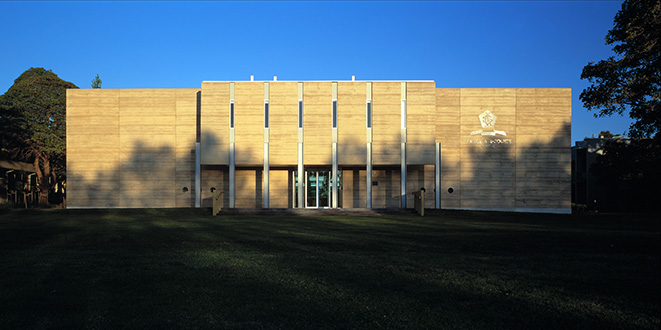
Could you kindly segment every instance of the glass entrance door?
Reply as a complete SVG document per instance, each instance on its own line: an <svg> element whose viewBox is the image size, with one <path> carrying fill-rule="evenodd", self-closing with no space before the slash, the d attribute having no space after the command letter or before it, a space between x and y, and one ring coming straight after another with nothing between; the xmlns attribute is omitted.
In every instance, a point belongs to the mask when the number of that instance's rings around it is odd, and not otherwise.
<svg viewBox="0 0 661 330"><path fill-rule="evenodd" d="M332 206L332 196L331 171L322 169L306 170L299 183L298 171L292 171L292 191L293 207L300 207L298 200L298 191L299 185L303 183L303 206L309 208L328 208ZM337 207L342 207L341 203L342 197L342 180L341 175L342 171L338 171L337 181L338 197Z"/></svg>
<svg viewBox="0 0 661 330"><path fill-rule="evenodd" d="M330 171L322 171L310 170L305 172L306 186L305 184L306 196L306 207L313 208L323 208L331 206L331 195L330 191L331 187L330 182Z"/></svg>

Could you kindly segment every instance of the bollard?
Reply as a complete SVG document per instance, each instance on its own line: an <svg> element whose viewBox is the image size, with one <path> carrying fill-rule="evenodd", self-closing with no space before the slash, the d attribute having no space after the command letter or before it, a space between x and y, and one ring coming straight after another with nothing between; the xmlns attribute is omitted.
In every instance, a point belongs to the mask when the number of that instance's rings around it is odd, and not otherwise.
<svg viewBox="0 0 661 330"><path fill-rule="evenodd" d="M222 198L223 192L219 190L214 190L212 194L212 200L213 204L212 211L212 215L215 216L219 213L222 208L223 203L223 199Z"/></svg>
<svg viewBox="0 0 661 330"><path fill-rule="evenodd" d="M424 199L424 195L426 191L424 187L419 190L420 191L413 192L414 198L414 205L416 212L420 214L422 216L424 216L424 203L425 203Z"/></svg>

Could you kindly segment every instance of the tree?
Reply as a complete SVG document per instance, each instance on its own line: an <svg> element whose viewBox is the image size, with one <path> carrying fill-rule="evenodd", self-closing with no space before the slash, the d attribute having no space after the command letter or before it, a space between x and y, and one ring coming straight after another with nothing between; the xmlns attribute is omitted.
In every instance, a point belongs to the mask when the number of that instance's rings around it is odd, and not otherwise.
<svg viewBox="0 0 661 330"><path fill-rule="evenodd" d="M600 202L600 207L605 210L614 211L633 211L637 212L646 211L659 212L659 195L658 191L661 184L661 173L658 169L658 161L661 157L661 142L657 139L613 139L605 142L603 154L597 157L596 162L592 165L590 170L597 180L597 184L605 188L606 195L604 200Z"/></svg>
<svg viewBox="0 0 661 330"><path fill-rule="evenodd" d="M14 109L9 108L7 109L1 109L4 111L0 111L0 159L10 159L12 154L12 143L16 140L16 136L20 134L20 122L22 117L21 114ZM1 101L2 96L0 96Z"/></svg>
<svg viewBox="0 0 661 330"><path fill-rule="evenodd" d="M586 79L592 84L581 92L580 99L589 111L598 110L594 117L608 116L628 112L633 121L629 133L634 138L659 136L661 129L661 45L661 0L624 0L621 10L614 17L614 26L605 37L606 44L612 45L616 55L596 63L591 62L582 69L581 79Z"/></svg>
<svg viewBox="0 0 661 330"><path fill-rule="evenodd" d="M95 78L91 81L91 87L94 89L99 89L101 88L102 80L100 79L98 73Z"/></svg>
<svg viewBox="0 0 661 330"><path fill-rule="evenodd" d="M66 128L65 124L66 108L66 88L79 88L72 83L63 80L50 70L46 70L42 68L30 68L18 77L6 93L0 96L0 126L7 126L12 128L2 136L4 147L13 159L33 163L36 171L39 190L39 203L48 204L48 195L55 183L63 179L65 174Z"/></svg>

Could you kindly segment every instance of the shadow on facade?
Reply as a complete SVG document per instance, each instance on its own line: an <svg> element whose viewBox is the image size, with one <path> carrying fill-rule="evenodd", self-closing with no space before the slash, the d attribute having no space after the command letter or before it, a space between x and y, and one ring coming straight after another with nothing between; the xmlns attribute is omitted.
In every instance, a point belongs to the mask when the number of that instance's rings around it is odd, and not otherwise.
<svg viewBox="0 0 661 330"><path fill-rule="evenodd" d="M68 207L124 207L128 208L155 207L195 207L195 144L176 149L176 144L161 144L140 140L136 140L128 151L120 150L117 158L101 160L94 164L84 163L78 164L76 160L69 160L68 165L70 169L68 176ZM222 142L214 136L205 136L219 146Z"/></svg>
<svg viewBox="0 0 661 330"><path fill-rule="evenodd" d="M452 194L448 190L448 184L442 181L441 204L443 208L497 209L570 208L571 183L568 133L570 125L566 125L545 142L534 142L525 146L499 143L486 138L479 144L470 144L462 154L461 163L442 163L442 177L456 178ZM69 207L195 207L195 145L177 149L170 145L153 146L138 139L128 153L119 153L119 164L106 170L90 168L69 172ZM343 171L341 201L342 207L365 208L365 164L348 165L342 157L355 158L365 149L356 147L348 151L339 152L339 170ZM261 208L263 204L263 165L255 161L256 165L236 167L236 189L237 207ZM389 166L375 164L373 168L373 204L375 208L400 206L400 188L399 165ZM229 206L229 188L228 167L224 165L203 165L201 169L201 194L203 207L211 207L212 190L223 189L224 208ZM434 166L407 165L408 170L406 191L408 196L422 187L426 187L426 208L434 208ZM286 170L285 188L278 191L271 182L271 194L286 193L286 203L291 207L293 198L291 176L294 166L275 167L273 172ZM227 148L215 134L204 131L203 140L209 145ZM240 149L235 152L245 160L261 160L253 149ZM412 208L413 200L409 196L407 206ZM76 164L74 159L69 165L75 169ZM312 168L322 165L305 165Z"/></svg>
<svg viewBox="0 0 661 330"><path fill-rule="evenodd" d="M533 142L527 145L521 145L515 141L511 144L501 143L505 138L494 138L482 139L483 143L470 145L468 149L469 160L461 158L461 204L463 208L488 209L519 209L523 210L536 208L557 209L571 209L571 162L569 133L571 124L565 123L561 129L551 134L552 138L544 142ZM540 140L546 140L544 136L540 136Z"/></svg>
<svg viewBox="0 0 661 330"><path fill-rule="evenodd" d="M151 147L141 141L137 141L126 158L120 153L118 164L106 171L97 171L91 166L80 171L70 171L68 186L68 207L176 207L175 199L180 199L181 194L184 194L183 188L190 189L190 181L185 182L183 187L174 187L182 181L177 180L177 169L190 167L191 161L187 159L194 155L194 149L185 151L186 157L175 157L175 150L170 146ZM69 161L71 168L76 168L76 160ZM183 204L190 207L190 202ZM192 161L194 167L194 157Z"/></svg>

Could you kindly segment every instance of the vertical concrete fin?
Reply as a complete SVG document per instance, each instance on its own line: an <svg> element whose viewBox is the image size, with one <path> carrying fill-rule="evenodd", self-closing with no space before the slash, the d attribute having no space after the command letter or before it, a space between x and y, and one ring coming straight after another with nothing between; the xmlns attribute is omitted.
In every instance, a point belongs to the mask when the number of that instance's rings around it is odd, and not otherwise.
<svg viewBox="0 0 661 330"><path fill-rule="evenodd" d="M407 180L407 113L407 83L402 81L401 86L401 123L400 144L401 142L400 151L400 186L401 208L407 208L407 202L406 190Z"/></svg>
<svg viewBox="0 0 661 330"><path fill-rule="evenodd" d="M229 133L229 171L229 208L235 208L235 133L234 128L230 128ZM235 86L234 82L230 82L230 96L231 106L235 99Z"/></svg>
<svg viewBox="0 0 661 330"><path fill-rule="evenodd" d="M201 150L200 142L196 142L195 145L195 207L200 209L201 205Z"/></svg>
<svg viewBox="0 0 661 330"><path fill-rule="evenodd" d="M435 156L435 205L436 209L441 209L441 143L437 141L435 147L436 151Z"/></svg>
<svg viewBox="0 0 661 330"><path fill-rule="evenodd" d="M303 88L304 86L303 82L298 82L298 118L299 122L298 129L298 155L297 159L298 193L297 206L300 208L305 208L305 194L304 185L305 183L303 149L304 136L303 119L304 114L303 103Z"/></svg>

